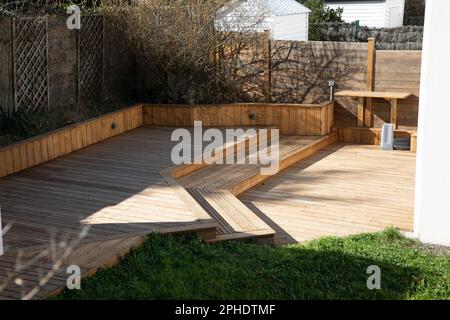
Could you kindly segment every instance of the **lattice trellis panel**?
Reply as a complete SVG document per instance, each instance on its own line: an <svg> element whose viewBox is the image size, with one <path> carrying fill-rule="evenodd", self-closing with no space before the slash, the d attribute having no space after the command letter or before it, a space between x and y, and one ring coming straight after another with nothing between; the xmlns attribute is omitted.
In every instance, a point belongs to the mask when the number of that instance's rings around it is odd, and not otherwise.
<svg viewBox="0 0 450 320"><path fill-rule="evenodd" d="M48 64L48 41L47 36L48 24L47 17L21 17L14 19L13 28L13 45L14 79L15 101L16 109L22 109L27 111L48 109L49 105Z"/></svg>
<svg viewBox="0 0 450 320"><path fill-rule="evenodd" d="M97 15L92 15L88 16L83 16L81 22L81 28L78 35L78 96L80 101L97 101L101 99L103 82L103 49L104 21L103 16Z"/></svg>

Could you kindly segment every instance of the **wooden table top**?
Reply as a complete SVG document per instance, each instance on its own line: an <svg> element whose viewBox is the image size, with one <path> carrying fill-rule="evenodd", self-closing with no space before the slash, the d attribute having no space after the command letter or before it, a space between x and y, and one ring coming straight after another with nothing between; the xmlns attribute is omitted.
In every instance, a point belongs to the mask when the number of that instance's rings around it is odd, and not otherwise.
<svg viewBox="0 0 450 320"><path fill-rule="evenodd" d="M348 90L344 90L339 92L338 92L334 95L336 96L357 97L377 98L392 99L405 99L411 96L412 94L413 93L395 92L389 92L367 91L358 91Z"/></svg>

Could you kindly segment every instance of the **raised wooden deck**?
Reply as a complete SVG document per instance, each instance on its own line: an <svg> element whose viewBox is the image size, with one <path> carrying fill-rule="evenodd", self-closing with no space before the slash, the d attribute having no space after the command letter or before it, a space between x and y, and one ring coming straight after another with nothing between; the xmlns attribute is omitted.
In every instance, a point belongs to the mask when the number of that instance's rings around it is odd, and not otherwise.
<svg viewBox="0 0 450 320"><path fill-rule="evenodd" d="M391 225L407 231L412 229L415 154L407 152L381 152L377 147L356 145L334 144L335 134L324 136L282 136L280 140L280 169L287 169L274 176L261 176L259 165L207 165L172 167L170 155L174 143L169 140L173 128L141 127L21 172L0 179L0 200L3 224L13 226L4 237L6 253L0 260L0 286L8 279L6 288L0 288L0 299L20 299L33 288L38 290L34 298L42 298L65 285L67 265L78 264L85 275L93 272L100 266L112 264L132 247L140 244L149 232L176 233L197 232L207 241L254 238L265 242L288 243L309 240L325 235L344 235L368 231L376 231ZM49 281L39 285L40 275L50 271L55 262L54 251L61 255L65 251L54 247L61 240L74 240L85 225L91 226L87 236L66 255ZM19 274L20 282L14 274L18 254L32 264Z"/></svg>
<svg viewBox="0 0 450 320"><path fill-rule="evenodd" d="M25 250L28 256L33 256L39 251L63 240L67 242L77 238L84 226L90 226L87 236L77 248L79 254L72 253L64 265L73 261L79 262L82 255L87 261L81 265L83 272L88 272L94 266L100 266L117 257L124 249L116 243L125 243L128 250L150 232L155 231L165 233L198 232L207 239L215 237L217 224L212 218L199 215L183 202L160 174L161 170L172 165L170 154L174 143L169 140L173 128L150 128L142 127L21 172L0 179L0 202L2 209L2 224L12 226L3 239L6 255L0 258L0 265L4 271L13 268L18 251ZM11 282L8 288L0 292L0 297L21 298L23 289ZM48 285L38 296L48 294L55 285ZM37 282L38 277L29 277L31 282L24 286L31 286ZM7 274L0 272L0 286ZM114 250L107 244L116 241ZM124 239L135 239L127 243ZM96 243L94 251L91 243ZM45 269L45 263L39 264Z"/></svg>
<svg viewBox="0 0 450 320"><path fill-rule="evenodd" d="M389 226L393 226L405 231L413 231L413 221L415 168L415 153L399 151L384 152L375 146L358 145L337 143L322 150L255 187L242 194L239 198L251 210L276 231L276 243L280 244L306 241L329 235L344 236L364 232L375 232Z"/></svg>

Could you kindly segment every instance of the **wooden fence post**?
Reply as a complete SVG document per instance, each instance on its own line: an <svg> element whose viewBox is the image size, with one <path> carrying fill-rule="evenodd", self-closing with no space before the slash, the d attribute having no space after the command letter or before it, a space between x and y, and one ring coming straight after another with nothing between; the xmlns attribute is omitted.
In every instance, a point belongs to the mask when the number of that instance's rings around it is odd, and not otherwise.
<svg viewBox="0 0 450 320"><path fill-rule="evenodd" d="M368 52L367 67L366 90L369 91L373 91L374 87L374 72L376 55L375 44L375 38L368 38ZM365 122L366 127L372 127L373 123L372 119L373 117L372 102L372 98L366 98L366 111L364 116Z"/></svg>
<svg viewBox="0 0 450 320"><path fill-rule="evenodd" d="M264 60L265 58L264 67L264 90L265 102L267 103L271 103L271 34L270 30L265 30L263 39L264 43Z"/></svg>

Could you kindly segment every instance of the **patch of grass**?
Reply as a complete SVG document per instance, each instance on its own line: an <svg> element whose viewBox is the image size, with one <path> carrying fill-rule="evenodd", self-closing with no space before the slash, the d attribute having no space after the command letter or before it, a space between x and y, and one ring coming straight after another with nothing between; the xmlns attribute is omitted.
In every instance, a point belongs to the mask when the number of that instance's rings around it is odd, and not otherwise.
<svg viewBox="0 0 450 320"><path fill-rule="evenodd" d="M328 237L302 245L294 245L278 247L256 245L252 243L230 242L207 244L194 237L177 238L156 234L150 235L142 246L134 250L115 267L98 271L93 277L83 280L81 290L66 290L56 299L446 299L450 298L450 257L434 255L420 248L418 243L404 238L396 231L390 229L383 232L374 234L363 234L346 238ZM369 275L365 271L371 265L378 265L381 269L381 290L368 290L366 284Z"/></svg>

